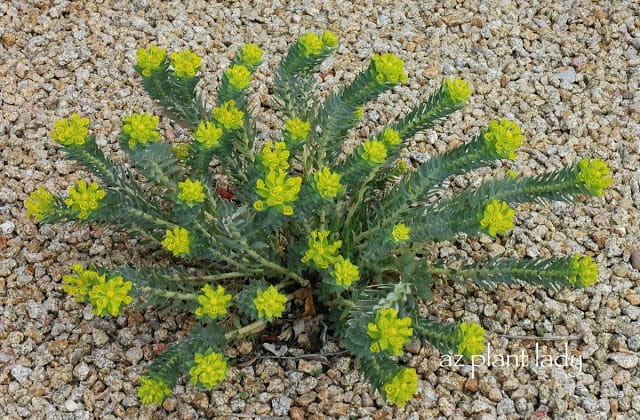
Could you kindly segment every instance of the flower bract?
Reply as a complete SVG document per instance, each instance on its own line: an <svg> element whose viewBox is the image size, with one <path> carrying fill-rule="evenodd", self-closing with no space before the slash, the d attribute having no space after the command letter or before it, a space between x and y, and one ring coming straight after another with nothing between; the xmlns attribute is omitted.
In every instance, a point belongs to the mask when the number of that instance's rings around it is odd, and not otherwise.
<svg viewBox="0 0 640 420"><path fill-rule="evenodd" d="M267 289L259 291L253 301L255 307L260 318L270 321L277 317L281 316L285 309L285 305L287 301L287 297L281 293L272 285L267 288Z"/></svg>
<svg viewBox="0 0 640 420"><path fill-rule="evenodd" d="M610 169L606 163L599 159L583 159L578 163L579 170L577 177L577 181L584 184L591 193L599 197L603 195L605 189L609 187L612 182L612 178L609 176Z"/></svg>
<svg viewBox="0 0 640 420"><path fill-rule="evenodd" d="M101 189L97 183L98 182L92 182L89 186L83 179L77 182L76 187L69 187L68 190L69 198L65 199L65 203L72 211L76 213L78 218L83 219L87 219L91 213L97 209L100 205L101 200L105 197L106 193L105 190Z"/></svg>
<svg viewBox="0 0 640 420"><path fill-rule="evenodd" d="M196 353L194 359L194 366L189 370L189 374L191 377L190 382L194 384L200 384L209 390L220 383L226 376L227 368L227 364L222 354L211 351L204 353Z"/></svg>
<svg viewBox="0 0 640 420"><path fill-rule="evenodd" d="M227 313L227 309L231 304L232 295L225 293L225 288L219 285L215 290L208 284L201 289L202 294L197 297L197 300L200 306L195 311L197 318L206 317L213 319L223 316Z"/></svg>
<svg viewBox="0 0 640 420"><path fill-rule="evenodd" d="M414 368L402 368L392 379L392 380L384 385L384 392L388 401L400 407L404 406L413 396L418 391L418 377Z"/></svg>
<svg viewBox="0 0 640 420"><path fill-rule="evenodd" d="M165 61L167 53L167 51L151 44L147 49L139 48L136 53L137 57L137 65L140 69L141 72L144 77L148 77L161 68Z"/></svg>
<svg viewBox="0 0 640 420"><path fill-rule="evenodd" d="M89 132L89 119L81 117L76 113L73 113L69 119L63 119L57 120L54 124L54 129L51 134L51 137L60 144L68 146L72 146L76 145L80 146L84 144Z"/></svg>
<svg viewBox="0 0 640 420"><path fill-rule="evenodd" d="M266 209L264 208L274 207L280 212L285 215L292 215L294 210L291 204L297 200L301 185L302 177L287 177L285 171L273 170L268 172L264 179L257 179L255 191L262 199L254 202L254 208L259 211Z"/></svg>
<svg viewBox="0 0 640 420"><path fill-rule="evenodd" d="M275 142L274 144L268 143L264 145L260 154L260 158L263 165L269 170L284 170L290 167L288 161L290 153L285 142Z"/></svg>
<svg viewBox="0 0 640 420"><path fill-rule="evenodd" d="M317 190L322 197L329 198L333 198L337 196L342 190L342 184L340 183L341 175L337 173L333 172L326 166L314 174L315 185Z"/></svg>
<svg viewBox="0 0 640 420"><path fill-rule="evenodd" d="M335 281L336 285L344 287L350 287L353 282L357 282L360 275L359 268L348 259L343 258L342 256L338 256L336 261L333 267L331 275Z"/></svg>
<svg viewBox="0 0 640 420"><path fill-rule="evenodd" d="M323 40L314 33L310 32L301 36L298 41L303 49L303 54L307 56L313 56L318 55L322 52L323 46Z"/></svg>
<svg viewBox="0 0 640 420"><path fill-rule="evenodd" d="M237 129L243 127L243 121L244 113L238 109L234 100L228 100L221 105L213 108L213 117L224 129L231 130Z"/></svg>
<svg viewBox="0 0 640 420"><path fill-rule="evenodd" d="M188 206L192 207L197 204L204 202L205 198L204 188L199 180L193 181L187 179L183 182L178 182L179 192L177 198Z"/></svg>
<svg viewBox="0 0 640 420"><path fill-rule="evenodd" d="M75 273L75 275L63 275L63 290L69 294L75 297L78 302L83 302L87 296L92 287L97 284L105 281L106 276L92 270L86 270L81 264L73 264L71 268Z"/></svg>
<svg viewBox="0 0 640 420"><path fill-rule="evenodd" d="M385 128L382 132L379 138L386 146L390 148L395 147L401 144L402 140L398 131L390 128Z"/></svg>
<svg viewBox="0 0 640 420"><path fill-rule="evenodd" d="M338 240L333 242L329 242L328 237L330 232L326 230L315 230L311 232L308 241L308 248L303 257L302 258L302 262L306 264L312 263L317 267L321 269L325 269L338 260L338 253L339 249L342 245L342 241Z"/></svg>
<svg viewBox="0 0 640 420"><path fill-rule="evenodd" d="M122 127L122 131L126 136L128 140L128 145L131 149L135 148L138 144L145 144L159 141L161 137L157 127L160 118L144 113L141 114L134 114L126 116L124 119Z"/></svg>
<svg viewBox="0 0 640 420"><path fill-rule="evenodd" d="M262 62L263 55L263 51L258 45L254 44L246 44L240 52L239 57L241 62L248 68L253 69L260 65Z"/></svg>
<svg viewBox="0 0 640 420"><path fill-rule="evenodd" d="M467 101L472 92L472 91L467 82L459 78L448 78L444 80L444 85L445 91L450 100L455 103L463 103Z"/></svg>
<svg viewBox="0 0 640 420"><path fill-rule="evenodd" d="M337 37L333 32L326 30L324 30L322 36L322 43L328 48L336 48L338 45L339 41Z"/></svg>
<svg viewBox="0 0 640 420"><path fill-rule="evenodd" d="M401 82L405 82L407 80L407 76L404 71L404 62L394 54L386 53L384 54L377 54L373 56L372 61L375 71L376 81L381 84L388 83L393 84L397 84Z"/></svg>
<svg viewBox="0 0 640 420"><path fill-rule="evenodd" d="M577 254L573 256L570 268L570 274L568 279L570 283L578 287L584 288L589 286L596 282L598 278L598 269L597 265L590 256L585 256Z"/></svg>
<svg viewBox="0 0 640 420"><path fill-rule="evenodd" d="M490 235L494 237L498 234L501 234L513 228L513 219L515 212L506 202L493 199L487 205L484 210L482 218L479 225L486 230Z"/></svg>
<svg viewBox="0 0 640 420"><path fill-rule="evenodd" d="M520 127L513 121L503 118L500 120L495 120L490 122L487 131L484 133L483 137L487 145L492 148L499 157L504 158L513 159L518 155L514 152L522 143L523 136Z"/></svg>
<svg viewBox="0 0 640 420"><path fill-rule="evenodd" d="M485 346L484 347L485 331L478 323L473 323L461 322L456 333L457 349L457 354L463 355L466 359L470 360L473 356L480 355L484 352Z"/></svg>
<svg viewBox="0 0 640 420"><path fill-rule="evenodd" d="M101 281L94 285L88 293L89 299L93 307L93 313L99 316L109 314L116 317L120 312L122 306L131 303L132 297L128 295L133 285L131 281L124 281L121 276L115 276L106 281Z"/></svg>
<svg viewBox="0 0 640 420"><path fill-rule="evenodd" d="M369 140L362 144L360 154L363 159L371 163L375 164L379 164L384 163L387 158L387 150L384 143L378 140Z"/></svg>
<svg viewBox="0 0 640 420"><path fill-rule="evenodd" d="M397 243L404 242L409 240L409 236L411 229L404 223L401 223L394 225L391 235L393 240Z"/></svg>
<svg viewBox="0 0 640 420"><path fill-rule="evenodd" d="M408 316L399 320L397 310L393 308L383 308L377 312L374 322L367 325L367 332L372 341L370 350L375 353L382 351L388 351L395 355L402 355L402 349L405 344L409 342L413 332L411 325L411 320Z"/></svg>
<svg viewBox="0 0 640 420"><path fill-rule="evenodd" d="M150 377L141 376L140 379L141 384L138 388L137 395L142 403L146 405L155 404L160 405L167 396L171 395L171 391L167 384L163 380Z"/></svg>
<svg viewBox="0 0 640 420"><path fill-rule="evenodd" d="M237 90L239 91L245 89L250 86L251 80L251 74L249 70L243 65L238 64L228 68L225 73L229 81L229 84Z"/></svg>
<svg viewBox="0 0 640 420"><path fill-rule="evenodd" d="M219 144L219 141L224 131L212 122L208 121L204 121L199 123L195 132L194 133L194 138L197 142L202 144L206 148L211 148Z"/></svg>
<svg viewBox="0 0 640 420"><path fill-rule="evenodd" d="M189 233L187 229L181 227L177 227L172 230L166 230L166 234L164 240L160 243L164 248L172 252L174 256L185 256L189 254L190 250L190 245L191 241Z"/></svg>
<svg viewBox="0 0 640 420"><path fill-rule="evenodd" d="M36 221L40 221L54 210L54 196L44 187L39 187L34 191L33 191L25 201L26 213L27 217L33 216Z"/></svg>
<svg viewBox="0 0 640 420"><path fill-rule="evenodd" d="M176 76L180 78L193 78L200 68L201 62L202 61L201 57L189 50L184 50L172 53L170 57L171 63L175 71Z"/></svg>
<svg viewBox="0 0 640 420"><path fill-rule="evenodd" d="M285 124L285 131L291 141L297 142L306 140L309 134L310 130L310 123L299 118L295 118L288 120Z"/></svg>

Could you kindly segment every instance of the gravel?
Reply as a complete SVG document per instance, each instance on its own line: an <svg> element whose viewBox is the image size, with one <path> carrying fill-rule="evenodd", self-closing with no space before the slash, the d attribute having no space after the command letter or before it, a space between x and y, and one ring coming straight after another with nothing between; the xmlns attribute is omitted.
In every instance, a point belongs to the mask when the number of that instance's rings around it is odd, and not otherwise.
<svg viewBox="0 0 640 420"><path fill-rule="evenodd" d="M638 355L640 348L640 141L640 5L632 0L589 2L422 0L418 1L338 2L328 0L231 2L163 2L150 0L90 2L9 1L0 3L0 285L0 417L8 419L163 418L431 418L640 418ZM472 186L483 177L512 168L526 175L552 170L583 157L605 158L613 170L614 183L602 198L583 199L573 204L519 205L516 229L502 239L443 243L438 254L453 259L492 255L549 257L581 252L593 255L600 267L600 282L587 290L553 292L535 288L500 287L490 292L467 285L441 286L423 312L444 319L479 321L489 332L487 341L500 355L546 355L555 365L441 367L440 354L427 345L414 347L407 360L421 375L420 394L403 408L388 407L363 381L352 358L278 360L259 358L244 368L234 367L227 383L210 392L202 392L182 380L162 407L142 407L135 396L137 381L146 364L189 325L189 315L127 311L119 317L100 319L62 291L61 279L73 262L104 264L138 263L150 258L134 238L101 227L37 224L26 218L22 201L40 184L59 192L88 173L65 159L48 135L55 120L76 112L89 116L99 144L116 160L124 156L117 146L117 130L124 114L154 110L131 66L137 48L153 43L172 49L187 47L204 56L202 90L205 95L215 92L221 71L244 42L259 43L267 53L252 90L252 105L267 106L272 69L297 35L327 28L335 32L342 42L335 56L323 65L319 88L327 89L352 80L373 53L393 52L405 59L410 80L365 108L365 121L353 134L364 137L403 113L438 86L444 76L463 76L475 88L471 104L436 128L418 136L410 145L414 157L423 159L470 138L495 117L515 118L527 137L517 159L452 181L451 188ZM275 114L263 113L258 124L259 137L268 138L282 127ZM270 353L246 347L228 349L242 360ZM555 341L525 340L512 337L544 334L570 338ZM561 364L566 351L582 362L579 371ZM164 133L179 138L187 133L163 121ZM329 342L324 351L337 351L336 343ZM291 347L287 355L300 355L303 351Z"/></svg>

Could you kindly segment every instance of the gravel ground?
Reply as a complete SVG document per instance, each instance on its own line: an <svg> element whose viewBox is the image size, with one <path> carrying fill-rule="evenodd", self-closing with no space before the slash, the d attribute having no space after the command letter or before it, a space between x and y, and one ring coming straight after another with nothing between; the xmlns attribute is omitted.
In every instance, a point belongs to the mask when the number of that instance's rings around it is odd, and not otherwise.
<svg viewBox="0 0 640 420"><path fill-rule="evenodd" d="M605 1L526 1L504 0L476 1L369 1L337 2L333 0L218 2L109 1L12 1L0 3L0 281L0 417L9 419L212 418L533 418L640 418L640 379L638 361L640 346L640 166L640 7L635 0ZM492 118L506 116L522 123L526 143L513 163L453 180L454 187L463 187L488 174L512 168L527 174L554 169L585 156L605 159L614 170L614 184L601 199L580 200L574 204L520 205L517 228L500 240L443 244L438 251L443 256L470 258L488 253L544 257L582 252L594 256L602 270L599 283L585 291L554 292L516 287L486 291L472 287L443 285L426 312L443 318L480 322L488 331L488 341L496 355L547 354L557 366L529 363L519 366L442 367L439 353L416 343L409 347L409 362L421 376L420 395L400 410L385 406L377 394L372 396L350 357L268 359L258 344L242 343L226 352L243 360L258 359L241 369L235 367L225 385L206 394L181 381L162 408L140 406L135 394L137 380L148 361L181 334L190 317L128 311L117 318L98 319L62 291L61 278L73 261L118 264L144 260L145 251L123 233L95 227L35 224L26 218L22 202L39 184L59 192L87 173L63 157L49 136L53 121L76 112L89 116L99 142L116 159L121 158L116 138L121 119L126 113L154 110L131 67L136 49L152 42L169 49L188 47L203 56L204 92L214 92L220 72L243 42L259 43L267 53L253 89L254 104L268 105L269 73L298 34L328 28L342 39L337 54L323 65L322 88L352 80L373 53L395 52L405 59L410 81L367 108L365 122L356 134L364 135L409 109L448 76L462 76L475 87L472 103L437 129L415 138L414 151L431 154L471 137ZM268 138L280 125L273 115L261 116L260 135ZM546 335L565 337L555 341L521 340L517 336ZM176 138L187 134L164 122L165 135ZM329 342L321 351L338 351L336 343ZM288 357L301 353L291 348Z"/></svg>

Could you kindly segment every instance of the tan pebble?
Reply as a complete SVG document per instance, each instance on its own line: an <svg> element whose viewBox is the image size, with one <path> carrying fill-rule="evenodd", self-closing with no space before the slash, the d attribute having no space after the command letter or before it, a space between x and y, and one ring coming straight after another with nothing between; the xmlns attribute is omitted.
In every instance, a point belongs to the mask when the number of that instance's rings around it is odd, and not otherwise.
<svg viewBox="0 0 640 420"><path fill-rule="evenodd" d="M245 355L249 354L253 350L253 346L252 342L248 341L243 341L238 347L238 352L243 355Z"/></svg>
<svg viewBox="0 0 640 420"><path fill-rule="evenodd" d="M625 297L625 298L630 304L636 306L640 305L640 295L636 294L630 294Z"/></svg>
<svg viewBox="0 0 640 420"><path fill-rule="evenodd" d="M292 407L290 410L290 414L291 420L304 420L305 418L305 412L302 408L298 407Z"/></svg>
<svg viewBox="0 0 640 420"><path fill-rule="evenodd" d="M478 379L476 378L471 378L467 380L464 386L464 389L469 391L472 392L476 392L478 389L478 384L479 386Z"/></svg>

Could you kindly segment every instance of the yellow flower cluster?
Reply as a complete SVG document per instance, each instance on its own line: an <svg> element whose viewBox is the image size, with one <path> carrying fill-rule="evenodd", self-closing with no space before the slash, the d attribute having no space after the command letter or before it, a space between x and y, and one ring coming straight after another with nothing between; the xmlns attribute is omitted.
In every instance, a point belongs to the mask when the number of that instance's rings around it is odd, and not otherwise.
<svg viewBox="0 0 640 420"><path fill-rule="evenodd" d="M193 78L200 68L202 59L196 54L187 49L182 51L173 52L170 57L171 63L174 69L176 76L180 78Z"/></svg>
<svg viewBox="0 0 640 420"><path fill-rule="evenodd" d="M402 368L392 379L390 382L384 385L384 392L388 401L400 407L404 406L413 396L418 391L418 377L414 368Z"/></svg>
<svg viewBox="0 0 640 420"><path fill-rule="evenodd" d="M41 221L46 216L50 214L54 208L54 196L44 187L39 187L34 191L33 191L25 201L26 213L27 217L33 216L36 221Z"/></svg>
<svg viewBox="0 0 640 420"><path fill-rule="evenodd" d="M75 272L75 275L63 275L63 290L69 294L75 297L78 302L83 302L87 296L91 288L96 284L106 281L106 276L92 270L85 270L83 266L79 264L71 264L71 270Z"/></svg>
<svg viewBox="0 0 640 420"><path fill-rule="evenodd" d="M397 310L393 308L385 308L379 310L376 314L374 322L368 324L367 329L368 334L372 341L370 348L372 352L377 353L385 350L389 351L394 355L398 355L402 354L402 349L405 344L409 342L413 332L411 325L411 320L408 316L399 320Z"/></svg>
<svg viewBox="0 0 640 420"><path fill-rule="evenodd" d="M383 84L387 83L392 84L397 84L401 82L405 82L408 78L404 70L404 62L394 54L386 53L384 54L375 54L372 59L373 64L375 71L375 76L376 80L379 84Z"/></svg>
<svg viewBox="0 0 640 420"><path fill-rule="evenodd" d="M225 73L230 85L234 88L239 91L246 89L250 85L252 76L248 68L243 65L237 64L226 69Z"/></svg>
<svg viewBox="0 0 640 420"><path fill-rule="evenodd" d="M516 212L505 202L494 199L488 203L483 212L483 217L480 222L480 226L486 230L490 235L494 237L498 234L504 233L514 227L513 218Z"/></svg>
<svg viewBox="0 0 640 420"><path fill-rule="evenodd" d="M185 256L189 254L191 241L189 231L186 229L181 227L177 227L172 230L166 230L165 237L161 243L164 248L172 252L174 256Z"/></svg>
<svg viewBox="0 0 640 420"><path fill-rule="evenodd" d="M391 233L392 239L397 243L404 242L409 240L409 235L411 230L405 223L395 224Z"/></svg>
<svg viewBox="0 0 640 420"><path fill-rule="evenodd" d="M253 69L259 66L262 62L263 55L263 51L258 45L254 44L246 44L241 50L239 56L240 61L248 68Z"/></svg>
<svg viewBox="0 0 640 420"><path fill-rule="evenodd" d="M51 137L60 144L68 146L79 145L83 145L89 133L89 119L80 117L77 113L73 113L69 119L63 119L57 120L54 124L54 129L51 134Z"/></svg>
<svg viewBox="0 0 640 420"><path fill-rule="evenodd" d="M207 283L201 290L202 294L197 297L197 300L200 306L195 311L197 318L206 317L213 319L223 316L227 313L227 309L231 304L232 295L225 293L225 288L219 285L216 290L212 289Z"/></svg>
<svg viewBox="0 0 640 420"><path fill-rule="evenodd" d="M213 117L224 129L231 130L237 129L243 127L243 121L244 113L238 109L235 100L228 100L220 106L213 108Z"/></svg>
<svg viewBox="0 0 640 420"><path fill-rule="evenodd" d="M484 352L485 346L484 347L485 331L479 324L464 322L460 324L456 333L457 349L457 354L462 355L468 360L477 355L480 355Z"/></svg>
<svg viewBox="0 0 640 420"><path fill-rule="evenodd" d="M323 47L323 43L321 38L314 33L310 32L301 36L298 41L303 49L303 54L306 56L312 56L319 55L322 51Z"/></svg>
<svg viewBox="0 0 640 420"><path fill-rule="evenodd" d="M294 118L287 121L284 126L286 134L289 140L296 142L302 141L306 140L310 132L310 123L299 118Z"/></svg>
<svg viewBox="0 0 640 420"><path fill-rule="evenodd" d="M287 297L281 293L272 285L267 288L267 289L259 291L253 301L255 307L258 313L258 317L265 320L270 321L277 317L281 316L285 309L285 305L287 301Z"/></svg>
<svg viewBox="0 0 640 420"><path fill-rule="evenodd" d="M274 143L267 143L264 145L260 154L260 159L265 168L269 171L281 170L285 170L289 168L288 160L291 152L288 150L285 142L276 142Z"/></svg>
<svg viewBox="0 0 640 420"><path fill-rule="evenodd" d="M190 382L194 384L201 384L207 389L211 389L222 381L226 377L227 365L223 355L212 351L210 351L203 354L201 353L196 353L194 359L194 366L189 370L189 374L191 377Z"/></svg>
<svg viewBox="0 0 640 420"><path fill-rule="evenodd" d="M99 188L99 186L95 181L89 185L83 180L77 182L75 187L68 187L69 198L65 199L65 204L75 212L80 219L87 219L90 214L100 206L100 201L104 198L106 194L105 190Z"/></svg>
<svg viewBox="0 0 640 420"><path fill-rule="evenodd" d="M148 49L139 48L136 53L137 57L137 66L140 67L142 75L148 77L161 68L165 61L167 53L167 50L159 48L154 45L150 45Z"/></svg>
<svg viewBox="0 0 640 420"><path fill-rule="evenodd" d="M444 85L445 91L447 95L452 102L458 103L462 103L467 101L472 92L472 91L467 82L459 78L448 78L444 80Z"/></svg>
<svg viewBox="0 0 640 420"><path fill-rule="evenodd" d="M368 140L360 146L360 156L365 160L373 164L380 164L384 163L387 158L387 150L384 143L378 140Z"/></svg>
<svg viewBox="0 0 640 420"><path fill-rule="evenodd" d="M135 114L125 116L122 127L122 132L128 137L128 145L131 149L135 148L138 144L144 144L159 141L161 137L157 127L159 121L159 117L150 115L145 113Z"/></svg>
<svg viewBox="0 0 640 420"><path fill-rule="evenodd" d="M572 285L583 288L594 284L598 279L598 269L597 265L590 256L583 256L575 253L571 262L570 273L568 280Z"/></svg>
<svg viewBox="0 0 640 420"><path fill-rule="evenodd" d="M315 230L312 231L308 240L308 249L302 259L303 263L307 264L311 262L318 268L325 269L338 260L338 250L342 245L342 241L338 240L333 242L329 242L328 237L330 232L326 230Z"/></svg>
<svg viewBox="0 0 640 420"><path fill-rule="evenodd" d="M398 131L390 128L385 128L381 134L380 134L379 138L388 148L392 148L397 146L401 144L402 140Z"/></svg>
<svg viewBox="0 0 640 420"><path fill-rule="evenodd" d="M92 287L88 294L89 299L93 307L92 313L101 316L108 314L116 316L120 313L122 305L131 303L132 299L129 295L132 285L132 281L126 281L120 276L115 276L106 281L100 281Z"/></svg>
<svg viewBox="0 0 640 420"><path fill-rule="evenodd" d="M205 198L204 190L202 185L199 180L193 181L187 179L183 182L178 182L179 192L177 198L189 207L192 207L197 204L204 202Z"/></svg>
<svg viewBox="0 0 640 420"><path fill-rule="evenodd" d="M612 182L612 178L609 176L610 170L605 161L598 159L582 159L579 163L579 172L577 175L577 181L584 184L589 190L593 194L599 197L603 195L604 191L603 190L609 187Z"/></svg>
<svg viewBox="0 0 640 420"><path fill-rule="evenodd" d="M513 159L518 155L514 151L521 145L523 137L520 127L513 121L503 118L500 120L495 120L490 122L487 130L484 134L483 137L487 145L493 148L496 153L499 157Z"/></svg>
<svg viewBox="0 0 640 420"><path fill-rule="evenodd" d="M337 173L333 172L332 173L328 167L324 167L318 171L314 174L315 186L320 195L325 198L333 198L337 196L342 190L342 184L340 183L341 175Z"/></svg>
<svg viewBox="0 0 640 420"><path fill-rule="evenodd" d="M301 185L302 177L287 177L286 172L278 170L273 170L268 172L264 179L257 179L256 184L255 192L263 199L255 201L253 206L257 211L261 211L267 208L274 207L281 213L288 216L293 214L294 210L291 204L297 200Z"/></svg>
<svg viewBox="0 0 640 420"><path fill-rule="evenodd" d="M346 288L350 287L353 282L357 282L359 278L360 274L358 266L354 265L349 259L345 259L341 256L338 256L332 270L331 275L334 278L336 285L341 286Z"/></svg>
<svg viewBox="0 0 640 420"><path fill-rule="evenodd" d="M337 37L333 32L326 30L324 30L322 36L322 41L325 46L332 49L337 47L339 42L338 38Z"/></svg>
<svg viewBox="0 0 640 420"><path fill-rule="evenodd" d="M176 157L176 159L180 162L185 163L189 156L191 148L190 144L186 143L180 143L172 146L172 151Z"/></svg>
<svg viewBox="0 0 640 420"><path fill-rule="evenodd" d="M223 130L210 121L203 121L198 124L196 131L194 133L194 139L199 143L200 143L208 149L209 149L217 145L223 133Z"/></svg>
<svg viewBox="0 0 640 420"><path fill-rule="evenodd" d="M138 387L137 394L141 402L146 405L155 404L160 405L167 396L171 395L171 391L166 383L162 380L143 376L140 380L141 385Z"/></svg>

